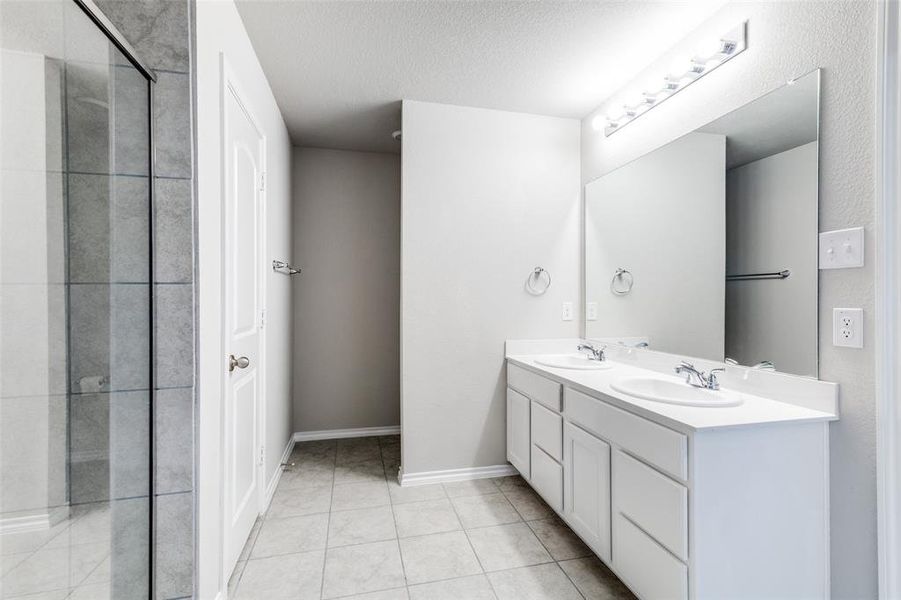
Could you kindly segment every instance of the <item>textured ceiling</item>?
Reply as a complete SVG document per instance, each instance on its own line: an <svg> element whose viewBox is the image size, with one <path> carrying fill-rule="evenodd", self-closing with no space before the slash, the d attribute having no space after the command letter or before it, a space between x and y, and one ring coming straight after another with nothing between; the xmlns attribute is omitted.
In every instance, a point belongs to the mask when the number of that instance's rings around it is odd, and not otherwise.
<svg viewBox="0 0 901 600"><path fill-rule="evenodd" d="M446 1L367 1L237 0L237 6L296 145L343 149L397 152L398 145L389 135L400 126L400 99L410 99L574 118L583 117L721 6L722 0L566 2Z"/></svg>

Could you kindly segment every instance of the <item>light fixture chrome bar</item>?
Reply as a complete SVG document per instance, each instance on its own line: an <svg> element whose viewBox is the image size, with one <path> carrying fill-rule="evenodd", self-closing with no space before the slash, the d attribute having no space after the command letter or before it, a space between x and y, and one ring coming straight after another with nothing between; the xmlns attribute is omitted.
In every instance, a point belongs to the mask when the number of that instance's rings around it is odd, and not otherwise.
<svg viewBox="0 0 901 600"><path fill-rule="evenodd" d="M92 0L73 0L87 15L107 36L110 40L134 65L141 73L152 81L156 82L157 78L155 74L140 57L124 36L118 30L115 26Z"/></svg>
<svg viewBox="0 0 901 600"><path fill-rule="evenodd" d="M660 104L744 51L747 47L747 20L718 38L698 49L694 55L677 62L668 74L663 77L657 89L643 91L637 101L624 104L619 111L607 115L594 117L592 125L595 130L604 130L605 136L609 136L637 118Z"/></svg>

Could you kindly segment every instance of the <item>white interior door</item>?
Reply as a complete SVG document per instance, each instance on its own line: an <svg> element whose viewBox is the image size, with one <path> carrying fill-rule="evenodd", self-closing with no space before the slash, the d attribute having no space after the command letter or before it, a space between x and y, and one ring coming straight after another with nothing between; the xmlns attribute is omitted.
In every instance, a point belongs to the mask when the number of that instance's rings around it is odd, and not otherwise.
<svg viewBox="0 0 901 600"><path fill-rule="evenodd" d="M223 111L223 140L225 215L223 241L225 308L224 312L225 434L225 546L226 574L231 572L259 513L259 490L262 485L261 467L262 447L260 438L261 398L261 315L262 263L261 248L263 153L263 138L227 71L223 70L224 84Z"/></svg>

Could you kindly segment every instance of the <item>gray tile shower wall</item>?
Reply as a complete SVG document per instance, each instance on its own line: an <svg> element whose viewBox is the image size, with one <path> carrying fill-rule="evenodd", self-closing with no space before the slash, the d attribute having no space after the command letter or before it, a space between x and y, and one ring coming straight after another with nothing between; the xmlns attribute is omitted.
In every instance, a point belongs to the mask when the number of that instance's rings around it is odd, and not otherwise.
<svg viewBox="0 0 901 600"><path fill-rule="evenodd" d="M147 496L147 467L150 448L148 439L149 429L149 392L138 391L72 395L70 405L70 500L73 505Z"/></svg>
<svg viewBox="0 0 901 600"><path fill-rule="evenodd" d="M154 430L154 525L152 551L154 564L154 597L162 600L191 597L194 589L194 418L195 411L194 368L194 238L192 90L193 0L98 0L97 4L157 76L152 107L155 154L155 178L153 182L154 264L154 399L153 408ZM136 170L129 160L127 150L116 149L122 157L122 169ZM130 131L140 130L141 124L115 123ZM82 84L89 93L91 83L87 73ZM121 97L118 102L130 102L131 98Z"/></svg>

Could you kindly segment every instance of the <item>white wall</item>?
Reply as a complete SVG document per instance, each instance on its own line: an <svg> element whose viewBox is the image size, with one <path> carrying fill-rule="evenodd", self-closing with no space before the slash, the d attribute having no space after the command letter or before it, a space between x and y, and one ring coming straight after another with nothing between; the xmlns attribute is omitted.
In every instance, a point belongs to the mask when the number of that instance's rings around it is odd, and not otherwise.
<svg viewBox="0 0 901 600"><path fill-rule="evenodd" d="M586 334L588 338L633 337L647 338L653 350L722 361L724 348L726 137L718 134L693 133L589 183L585 188L586 299L597 304L597 320L587 321ZM631 271L633 284L630 294L616 296L610 289L614 273L619 266ZM626 275L617 285L627 284Z"/></svg>
<svg viewBox="0 0 901 600"><path fill-rule="evenodd" d="M220 442L223 362L221 344L222 297L221 262L221 236L222 218L220 186L220 54L224 54L230 68L242 85L248 103L266 137L267 185L266 197L268 250L263 259L286 259L291 254L290 140L279 110L233 2L229 0L197 0L196 12L198 175L199 325L198 524L198 598L215 598L223 576L221 572L222 529L219 490L221 461ZM276 474L282 454L291 436L291 341L290 280L267 269L267 329L266 365L265 484Z"/></svg>
<svg viewBox="0 0 901 600"><path fill-rule="evenodd" d="M430 471L505 464L505 400L504 341L508 338L555 338L579 336L580 250L579 121L412 101L403 101L403 140L401 252L401 332L402 464L405 476ZM547 294L535 298L524 291L524 281L535 266L547 268L554 281ZM561 322L561 302L572 301L577 309L574 321Z"/></svg>
<svg viewBox="0 0 901 600"><path fill-rule="evenodd" d="M61 130L63 103L60 86L62 63L45 54L6 49L0 50L0 120L4 129L0 141L0 337L0 441L0 522L29 516L48 518L54 508L66 505L67 419L66 375L68 368L67 349L66 222Z"/></svg>
<svg viewBox="0 0 901 600"><path fill-rule="evenodd" d="M749 50L607 139L590 127L594 114L607 114L609 106L602 106L582 120L582 180L586 182L693 130L816 67L823 67L820 141L820 202L819 223L821 231L860 225L867 229L866 268L819 272L820 378L841 384L841 420L831 426L831 492L832 598L876 598L876 518L874 352L872 319L866 317L864 350L836 348L831 345L831 313L834 306L860 307L872 318L874 303L874 286L875 88L878 2L841 2L754 2L729 4L665 57L634 79L643 83L660 69L666 69L677 54L689 53L703 40L728 30L743 19L749 19Z"/></svg>
<svg viewBox="0 0 901 600"><path fill-rule="evenodd" d="M726 173L727 253L727 274L768 272L788 269L792 274L785 280L733 281L726 285L726 355L745 365L752 365L763 360L771 360L780 372L811 376L817 375L817 290L818 286L817 193L817 143L813 142L732 169Z"/></svg>
<svg viewBox="0 0 901 600"><path fill-rule="evenodd" d="M400 245L400 155L394 154L295 148L293 163L293 254L295 262L304 269L301 275L294 276L293 311L294 329L294 431L311 431L400 425L399 360Z"/></svg>

